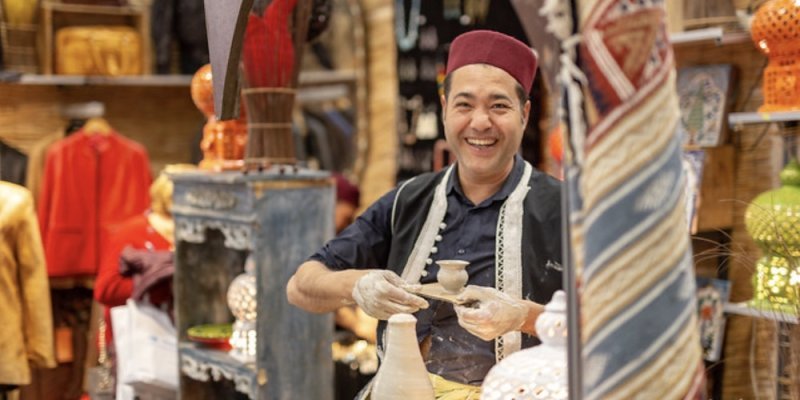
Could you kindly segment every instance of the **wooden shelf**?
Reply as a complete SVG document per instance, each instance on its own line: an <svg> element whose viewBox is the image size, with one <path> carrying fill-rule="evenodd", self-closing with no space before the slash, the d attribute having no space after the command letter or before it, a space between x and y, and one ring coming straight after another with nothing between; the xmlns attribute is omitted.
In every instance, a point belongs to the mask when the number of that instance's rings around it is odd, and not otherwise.
<svg viewBox="0 0 800 400"><path fill-rule="evenodd" d="M151 75L119 76L115 77L107 76L57 75L17 74L11 73L0 79L1 82L25 85L68 86L90 86L94 85L103 86L182 86L189 87L193 75ZM300 100L319 101L327 99L344 97L356 82L356 74L348 71L337 71L333 72L321 71L301 72L299 79L299 91L298 96Z"/></svg>
<svg viewBox="0 0 800 400"><path fill-rule="evenodd" d="M52 2L43 2L42 7L53 10L71 13L101 14L108 15L137 15L141 12L141 8L129 6L110 6L94 5L72 4Z"/></svg>
<svg viewBox="0 0 800 400"><path fill-rule="evenodd" d="M18 80L8 82L26 85L78 86L89 86L93 85L102 86L171 86L183 86L188 87L191 81L192 75L155 75L123 76L113 77L107 76L53 75L42 75L24 74L19 76Z"/></svg>
<svg viewBox="0 0 800 400"><path fill-rule="evenodd" d="M321 86L341 84L355 84L357 80L357 76L356 71L340 70L338 71L309 71L301 72L299 78L298 86Z"/></svg>
<svg viewBox="0 0 800 400"><path fill-rule="evenodd" d="M178 345L181 361L181 373L193 379L204 382L212 380L216 381L222 378L232 381L237 391L246 394L251 399L256 397L257 390L259 384L255 364L245 364L234 358L226 352L201 347L192 343L183 342ZM265 374L261 381L266 381Z"/></svg>
<svg viewBox="0 0 800 400"><path fill-rule="evenodd" d="M717 45L721 45L738 44L751 42L750 33L745 31L731 32L724 32L722 28L717 27L713 28L709 28L693 30L689 30L682 32L670 33L670 42L675 46L683 46L692 45L713 43Z"/></svg>
<svg viewBox="0 0 800 400"><path fill-rule="evenodd" d="M730 127L735 128L748 124L758 124L780 122L789 122L800 121L800 111L792 111L788 112L748 112L728 113L728 123Z"/></svg>
<svg viewBox="0 0 800 400"><path fill-rule="evenodd" d="M746 302L742 302L740 303L726 303L724 306L724 311L729 314L733 314L738 315L754 317L779 322L795 324L800 323L800 321L797 315L775 311L761 309L752 307Z"/></svg>

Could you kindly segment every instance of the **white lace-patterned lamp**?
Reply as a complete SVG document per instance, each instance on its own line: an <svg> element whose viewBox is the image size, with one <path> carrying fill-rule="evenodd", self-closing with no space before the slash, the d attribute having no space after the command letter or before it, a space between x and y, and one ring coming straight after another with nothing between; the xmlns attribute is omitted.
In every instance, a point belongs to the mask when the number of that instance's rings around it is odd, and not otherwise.
<svg viewBox="0 0 800 400"><path fill-rule="evenodd" d="M232 348L229 354L240 361L246 363L255 363L256 349L256 339L257 293L255 270L255 263L249 256L245 264L245 272L237 276L231 283L227 292L227 301L230 309L235 318L232 335L229 341Z"/></svg>
<svg viewBox="0 0 800 400"><path fill-rule="evenodd" d="M557 291L550 302L545 307L545 312L540 315L536 322L536 330L542 345L519 351L509 356L492 368L487 375L482 387L481 400L565 400L569 398L567 384L567 346L566 299L564 291Z"/></svg>

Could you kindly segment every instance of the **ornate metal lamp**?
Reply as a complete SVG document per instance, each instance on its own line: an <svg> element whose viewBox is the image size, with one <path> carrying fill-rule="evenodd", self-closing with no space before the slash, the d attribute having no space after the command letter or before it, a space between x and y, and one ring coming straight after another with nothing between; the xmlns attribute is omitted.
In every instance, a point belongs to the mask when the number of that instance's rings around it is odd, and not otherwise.
<svg viewBox="0 0 800 400"><path fill-rule="evenodd" d="M770 0L763 4L755 14L752 22L751 31L752 39L760 51L768 56L769 62L763 74L763 89L764 103L758 110L764 112L800 110L800 2L795 0Z"/></svg>
<svg viewBox="0 0 800 400"><path fill-rule="evenodd" d="M507 399L524 400L568 400L567 375L567 351L566 294L561 290L554 294L552 301L545 306L545 312L536 320L536 330L541 341L541 345L514 353L492 368L483 383L481 400L503 400Z"/></svg>
<svg viewBox="0 0 800 400"><path fill-rule="evenodd" d="M781 188L763 193L757 197L746 210L745 219L747 231L763 251L764 256L757 261L755 274L753 278L754 296L750 303L754 307L797 314L800 309L800 165L793 159L780 174L782 184Z"/></svg>

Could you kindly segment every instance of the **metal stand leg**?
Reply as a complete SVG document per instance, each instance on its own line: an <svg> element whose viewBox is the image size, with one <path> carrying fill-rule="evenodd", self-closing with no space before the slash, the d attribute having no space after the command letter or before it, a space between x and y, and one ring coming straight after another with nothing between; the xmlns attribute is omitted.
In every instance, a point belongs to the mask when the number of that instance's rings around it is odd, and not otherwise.
<svg viewBox="0 0 800 400"><path fill-rule="evenodd" d="M776 361L776 399L781 400L791 400L791 389L792 379L790 371L786 371L786 367L791 365L791 324L784 322L778 322L776 333L777 352Z"/></svg>

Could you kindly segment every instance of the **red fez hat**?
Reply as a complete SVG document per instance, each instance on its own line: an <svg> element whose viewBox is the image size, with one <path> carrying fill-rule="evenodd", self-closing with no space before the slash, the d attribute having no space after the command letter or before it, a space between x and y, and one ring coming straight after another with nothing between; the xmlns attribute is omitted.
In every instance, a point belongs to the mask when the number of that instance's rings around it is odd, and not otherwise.
<svg viewBox="0 0 800 400"><path fill-rule="evenodd" d="M536 74L537 56L531 48L522 42L512 37L498 32L485 30L475 30L460 35L454 39L450 46L446 73L449 74L460 67L471 64L488 64L504 70L517 80L529 94Z"/></svg>

